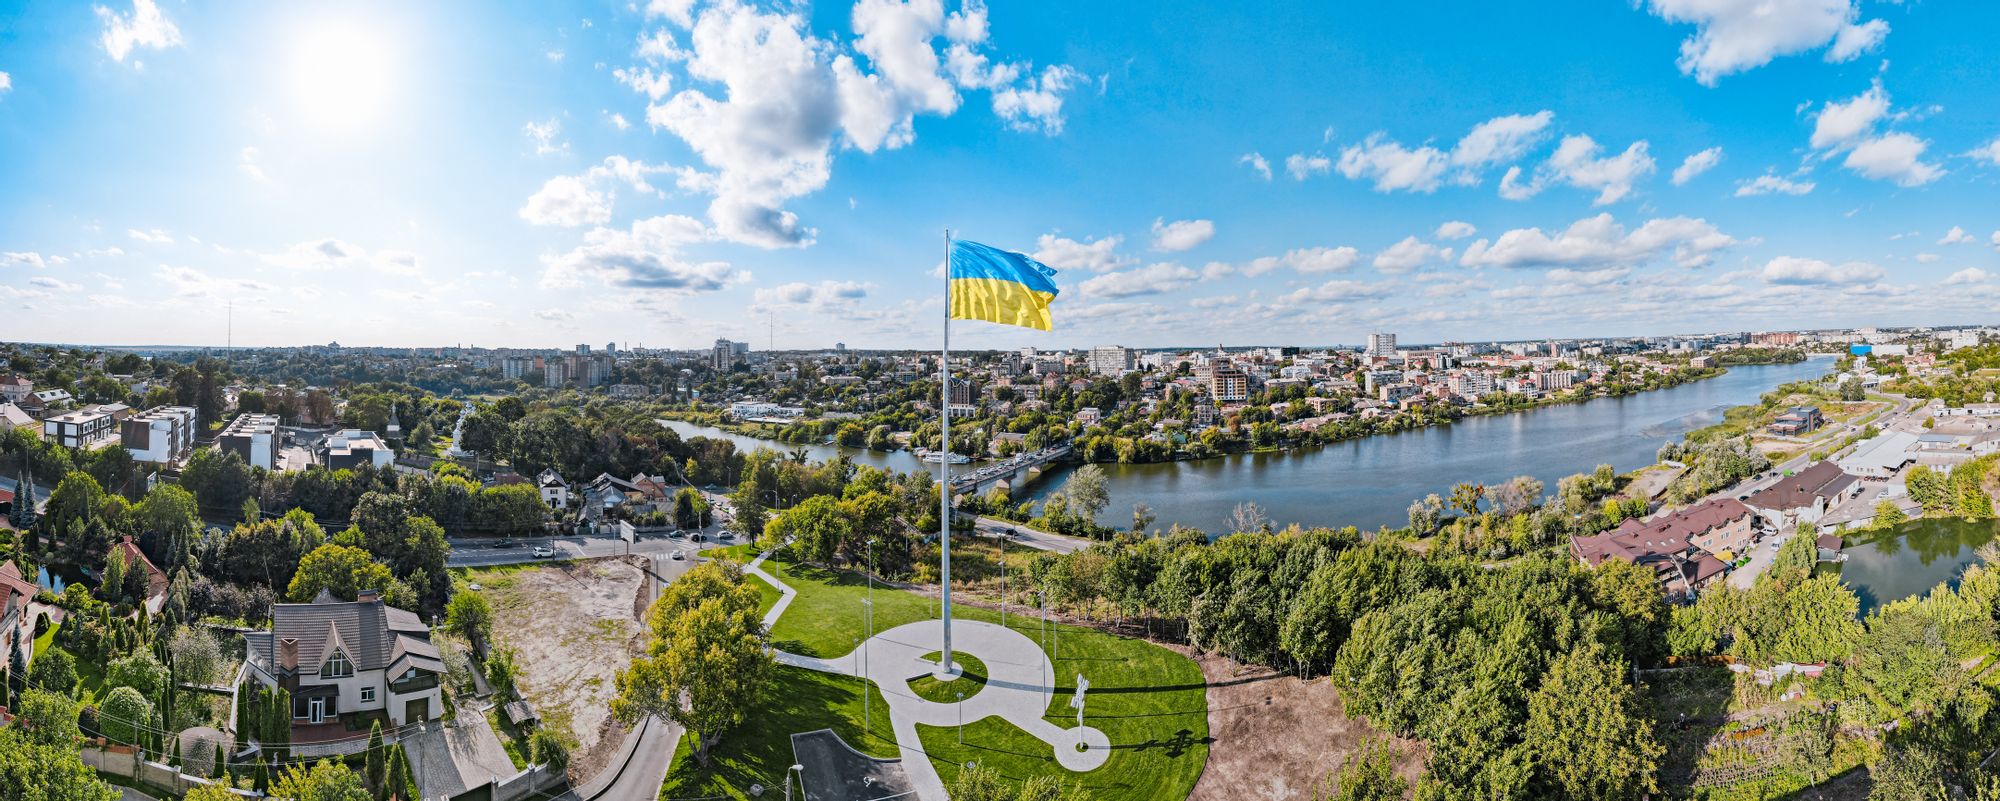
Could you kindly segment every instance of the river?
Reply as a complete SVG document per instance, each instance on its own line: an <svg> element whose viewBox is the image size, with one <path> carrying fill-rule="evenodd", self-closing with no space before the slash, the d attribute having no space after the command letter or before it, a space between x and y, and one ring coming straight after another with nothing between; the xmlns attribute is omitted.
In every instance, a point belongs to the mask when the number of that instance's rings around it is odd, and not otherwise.
<svg viewBox="0 0 2000 801"><path fill-rule="evenodd" d="M1111 504L1099 515L1103 525L1129 527L1133 504L1146 503L1157 516L1156 528L1176 524L1216 532L1238 502L1255 501L1276 525L1357 526L1368 529L1406 524L1409 503L1432 491L1444 494L1458 481L1498 483L1523 473L1541 479L1552 493L1558 479L1608 462L1622 472L1652 463L1660 444L1719 421L1727 408L1756 402L1760 395L1781 384L1826 375L1833 359L1820 358L1794 364L1732 367L1722 376L1661 390L1460 420L1453 424L1286 451L1153 464L1104 464ZM823 446L790 446L687 423L669 423L683 438L699 435L731 439L742 449L805 447L815 460L846 453L860 463L901 470L936 469L906 452L882 453ZM1068 471L1059 471L1028 489L1028 497L1039 501L1058 488Z"/></svg>

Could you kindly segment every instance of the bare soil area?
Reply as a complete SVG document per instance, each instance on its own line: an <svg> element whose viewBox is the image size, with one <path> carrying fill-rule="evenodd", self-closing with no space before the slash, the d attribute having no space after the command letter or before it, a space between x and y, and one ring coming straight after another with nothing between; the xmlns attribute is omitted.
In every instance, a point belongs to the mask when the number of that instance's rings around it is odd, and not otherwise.
<svg viewBox="0 0 2000 801"><path fill-rule="evenodd" d="M1336 689L1323 678L1309 682L1259 666L1245 665L1220 656L1189 654L1200 665L1208 683L1207 698L1212 743L1205 769L1189 801L1224 801L1308 799L1351 752L1378 733L1364 721L1348 718ZM1420 742L1389 738L1398 755L1396 772L1412 782L1421 771L1424 755Z"/></svg>
<svg viewBox="0 0 2000 801"><path fill-rule="evenodd" d="M639 644L641 627L636 613L650 600L641 567L622 559L599 559L573 562L470 571L466 579L481 583L494 613L494 639L517 651L518 684L547 726L566 728L578 742L572 756L572 776L593 776L612 760L627 730L609 716L617 672L628 665Z"/></svg>

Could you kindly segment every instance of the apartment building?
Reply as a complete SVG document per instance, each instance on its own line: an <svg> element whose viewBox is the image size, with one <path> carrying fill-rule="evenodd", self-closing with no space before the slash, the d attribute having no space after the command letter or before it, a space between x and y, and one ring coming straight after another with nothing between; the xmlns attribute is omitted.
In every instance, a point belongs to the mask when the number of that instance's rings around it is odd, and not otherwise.
<svg viewBox="0 0 2000 801"><path fill-rule="evenodd" d="M395 455L389 445L375 432L352 429L346 429L328 435L316 451L319 461L329 469L350 469L361 466L383 467L391 463Z"/></svg>
<svg viewBox="0 0 2000 801"><path fill-rule="evenodd" d="M123 421L120 427L121 441L134 460L162 464L171 464L186 456L193 446L196 432L197 411L193 408L181 406L157 406Z"/></svg>
<svg viewBox="0 0 2000 801"><path fill-rule="evenodd" d="M1249 375L1226 360L1217 360L1208 366L1208 386L1211 397L1218 402L1239 402L1247 399L1249 394Z"/></svg>
<svg viewBox="0 0 2000 801"><path fill-rule="evenodd" d="M281 439L278 429L280 419L275 415L251 413L238 415L224 430L218 441L218 446L224 453L235 453L249 466L273 470L277 469L276 458Z"/></svg>
<svg viewBox="0 0 2000 801"><path fill-rule="evenodd" d="M117 418L111 412L95 408L68 412L43 419L43 437L67 447L79 448L90 447L107 441L118 432Z"/></svg>
<svg viewBox="0 0 2000 801"><path fill-rule="evenodd" d="M1090 349L1086 359L1089 370L1094 374L1116 378L1134 369L1134 355L1131 350L1120 346L1100 346Z"/></svg>

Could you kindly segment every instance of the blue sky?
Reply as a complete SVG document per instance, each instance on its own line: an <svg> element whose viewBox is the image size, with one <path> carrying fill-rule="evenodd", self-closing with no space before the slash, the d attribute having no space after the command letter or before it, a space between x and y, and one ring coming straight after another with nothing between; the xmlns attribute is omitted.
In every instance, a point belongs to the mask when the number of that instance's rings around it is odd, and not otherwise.
<svg viewBox="0 0 2000 801"><path fill-rule="evenodd" d="M688 347L727 337L781 347L934 347L942 313L942 230L1035 255L1062 271L1053 333L961 323L953 340L969 347L1351 343L1380 328L1419 342L1857 325L1992 323L2000 292L2000 52L2000 4L1828 0L1659 0L1541 3L1328 4L831 2L809 5L665 0L637 3L278 3L106 0L102 3L0 2L0 338L97 343L220 343L232 301L237 344L565 346L579 342Z"/></svg>

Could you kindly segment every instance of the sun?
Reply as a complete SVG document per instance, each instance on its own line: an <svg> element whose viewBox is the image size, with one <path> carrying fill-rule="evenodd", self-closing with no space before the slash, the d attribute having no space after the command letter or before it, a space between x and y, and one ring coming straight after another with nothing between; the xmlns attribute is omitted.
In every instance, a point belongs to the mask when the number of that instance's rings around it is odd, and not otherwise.
<svg viewBox="0 0 2000 801"><path fill-rule="evenodd" d="M385 32L369 30L347 21L321 21L304 30L296 42L291 61L291 99L307 122L324 129L346 132L366 130L382 119L396 87L394 58Z"/></svg>

